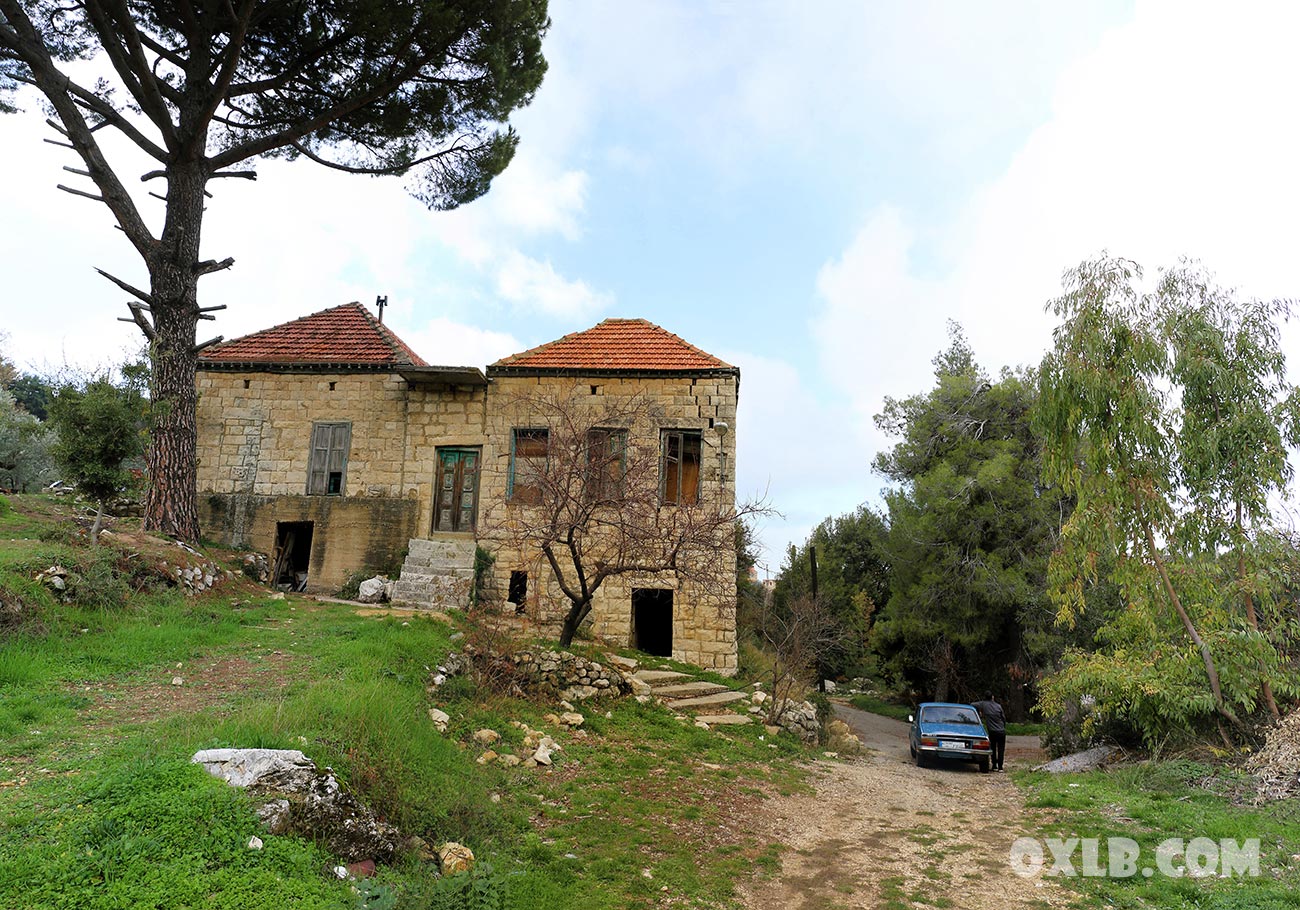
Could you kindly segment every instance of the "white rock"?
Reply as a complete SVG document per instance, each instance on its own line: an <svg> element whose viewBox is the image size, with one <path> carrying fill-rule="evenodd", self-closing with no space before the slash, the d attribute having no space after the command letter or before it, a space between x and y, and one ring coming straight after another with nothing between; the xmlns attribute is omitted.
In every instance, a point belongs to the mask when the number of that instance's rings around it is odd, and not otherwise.
<svg viewBox="0 0 1300 910"><path fill-rule="evenodd" d="M428 713L430 718L438 732L443 733L447 731L450 719L449 715L437 708L429 708Z"/></svg>
<svg viewBox="0 0 1300 910"><path fill-rule="evenodd" d="M170 683L174 686L183 686L184 682L183 678L179 676L173 676Z"/></svg>
<svg viewBox="0 0 1300 910"><path fill-rule="evenodd" d="M233 786L242 788L250 786L267 776L275 776L279 789L293 789L281 782L299 778L310 779L316 772L316 765L299 750L251 749L236 749L226 748L204 750L194 753L190 762L204 765L209 774L224 780Z"/></svg>
<svg viewBox="0 0 1300 910"><path fill-rule="evenodd" d="M544 765L548 766L552 764L551 756L553 750L544 743L539 745L537 749L530 759L538 765Z"/></svg>
<svg viewBox="0 0 1300 910"><path fill-rule="evenodd" d="M363 603L378 603L383 601L388 579L378 576L365 580L360 583L357 600Z"/></svg>
<svg viewBox="0 0 1300 910"><path fill-rule="evenodd" d="M256 836L252 836L248 841L247 848L251 850L262 850L264 845L262 839Z"/></svg>
<svg viewBox="0 0 1300 910"><path fill-rule="evenodd" d="M493 744L500 740L500 734L496 731L485 728L477 731L473 734L473 738L476 743L486 746Z"/></svg>

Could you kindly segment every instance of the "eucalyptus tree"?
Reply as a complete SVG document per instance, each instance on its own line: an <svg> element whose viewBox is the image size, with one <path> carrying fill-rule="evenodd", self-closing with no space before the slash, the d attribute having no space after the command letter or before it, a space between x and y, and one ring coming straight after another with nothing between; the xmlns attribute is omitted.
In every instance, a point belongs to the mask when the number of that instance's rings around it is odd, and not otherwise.
<svg viewBox="0 0 1300 910"><path fill-rule="evenodd" d="M411 193L433 209L449 209L479 197L513 157L518 136L503 125L512 111L528 103L546 71L540 43L549 23L543 0L4 0L0 0L0 109L14 110L19 86L33 86L47 104L55 144L69 149L80 166L65 168L89 183L60 189L105 205L146 268L148 289L100 272L130 298L129 315L151 344L154 423L148 461L151 482L145 516L146 527L193 540L199 535L195 487L195 365L202 344L196 344L196 322L212 315L198 303L198 279L231 266L233 259L202 258L199 240L211 181L221 178L255 179L254 161L268 157L303 158L350 174L409 174ZM140 181L164 180L161 227L128 187L127 160L110 161L106 135L115 134L151 161Z"/></svg>
<svg viewBox="0 0 1300 910"><path fill-rule="evenodd" d="M1104 256L1065 272L1063 294L1047 304L1063 320L1041 368L1037 422L1045 440L1045 477L1078 497L1051 566L1051 582L1061 621L1069 624L1084 606L1087 586L1100 580L1099 566L1122 591L1125 604L1099 633L1109 650L1078 656L1057 687L1104 690L1150 732L1155 726L1178 727L1209 713L1240 726L1239 709L1252 710L1257 691L1273 709L1272 684L1283 678L1276 651L1260 634L1254 611L1255 574L1249 568L1249 532L1267 523L1269 495L1284 490L1289 477L1284 443L1294 437L1294 395L1285 382L1275 320L1283 310L1280 302L1238 302L1197 269L1182 267L1165 272L1154 291L1141 290L1142 270L1135 262ZM1235 581L1225 596L1222 553L1225 544L1235 553ZM1198 691L1189 673L1190 662L1199 662L1204 677ZM1245 618L1239 622L1233 593L1244 598ZM1178 647L1174 628L1191 644L1190 652ZM1220 736L1231 746L1229 732L1219 723Z"/></svg>

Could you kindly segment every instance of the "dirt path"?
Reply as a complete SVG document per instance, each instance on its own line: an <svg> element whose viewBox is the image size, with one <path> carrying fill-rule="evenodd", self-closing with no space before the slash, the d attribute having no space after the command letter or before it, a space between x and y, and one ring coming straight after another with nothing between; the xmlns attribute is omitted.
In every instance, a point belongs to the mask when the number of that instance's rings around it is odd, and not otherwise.
<svg viewBox="0 0 1300 910"><path fill-rule="evenodd" d="M816 793L769 800L759 820L772 838L788 847L778 876L744 888L745 906L751 910L853 910L857 908L904 910L918 905L951 907L960 910L1006 910L1065 907L1069 899L1050 881L1022 879L1011 872L1007 858L1014 838L1031 832L1022 820L1022 804L1018 791L1004 774L981 774L972 764L920 769L910 762L905 723L839 706L839 716L851 725L870 750L862 759L828 765L813 782ZM1006 763L1013 768L1041 757L1035 737L1010 737Z"/></svg>

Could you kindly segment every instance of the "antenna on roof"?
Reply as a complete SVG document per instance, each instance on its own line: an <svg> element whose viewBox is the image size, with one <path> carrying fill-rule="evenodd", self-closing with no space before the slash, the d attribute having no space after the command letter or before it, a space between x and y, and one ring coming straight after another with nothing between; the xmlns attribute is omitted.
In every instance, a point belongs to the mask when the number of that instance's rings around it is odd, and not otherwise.
<svg viewBox="0 0 1300 910"><path fill-rule="evenodd" d="M378 311L378 318L380 323L383 324L383 317L384 309L388 303L388 297L386 295L376 297L376 304Z"/></svg>

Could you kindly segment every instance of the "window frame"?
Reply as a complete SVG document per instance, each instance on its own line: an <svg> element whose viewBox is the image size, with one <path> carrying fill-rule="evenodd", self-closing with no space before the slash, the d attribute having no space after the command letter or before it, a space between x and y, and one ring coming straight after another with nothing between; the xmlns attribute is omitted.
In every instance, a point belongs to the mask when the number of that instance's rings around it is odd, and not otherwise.
<svg viewBox="0 0 1300 910"><path fill-rule="evenodd" d="M587 477L584 485L585 493L589 498L599 500L622 500L626 492L627 457L629 433L625 427L594 427L587 430L584 457L584 467ZM607 469L614 467L613 456L616 452L618 458L616 475ZM602 464L608 458L608 464Z"/></svg>
<svg viewBox="0 0 1300 910"><path fill-rule="evenodd" d="M306 495L335 496L346 496L346 486L347 466L350 454L352 421L313 421L309 448L306 485ZM338 474L338 489L331 489L331 476ZM325 437L325 445L319 445L323 433ZM335 433L342 429L341 442ZM316 458L319 451L325 453L321 459ZM330 469L337 462L338 471ZM319 477L319 486L314 482Z"/></svg>
<svg viewBox="0 0 1300 910"><path fill-rule="evenodd" d="M702 498L703 466L703 430L694 428L661 428L659 493L661 505L698 505ZM686 439L695 440L696 468L695 487L693 497L688 500L683 496L681 484L682 472L680 465L685 464ZM672 499L669 495L669 469L672 457L669 452L669 440L675 437L678 441L677 470L677 486Z"/></svg>
<svg viewBox="0 0 1300 910"><path fill-rule="evenodd" d="M542 499L542 490L540 485L532 486L517 484L518 442L522 434L541 434L547 448L543 457L543 471L550 456L550 431L548 427L525 426L511 428L510 437L509 465L508 470L506 496L507 502L515 504L534 505L540 504ZM520 491L536 489L535 496L523 496ZM533 459L540 457L533 455L524 457Z"/></svg>

